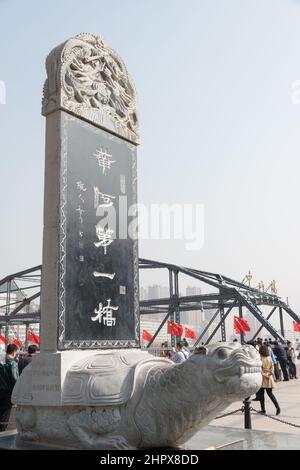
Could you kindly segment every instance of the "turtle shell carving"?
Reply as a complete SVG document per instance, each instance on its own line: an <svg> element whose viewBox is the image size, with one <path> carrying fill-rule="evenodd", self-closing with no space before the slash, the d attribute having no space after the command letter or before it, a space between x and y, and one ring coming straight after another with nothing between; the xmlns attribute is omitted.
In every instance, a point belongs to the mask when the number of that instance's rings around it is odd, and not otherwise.
<svg viewBox="0 0 300 470"><path fill-rule="evenodd" d="M64 384L62 400L63 405L81 405L88 406L95 405L99 406L114 405L121 405L127 403L132 395L134 384L134 378L137 365L141 363L141 351L127 351L123 354L117 351L114 353L111 352L92 355L77 362L68 370ZM143 362L153 362L154 358L145 352ZM164 365L167 363L163 360Z"/></svg>

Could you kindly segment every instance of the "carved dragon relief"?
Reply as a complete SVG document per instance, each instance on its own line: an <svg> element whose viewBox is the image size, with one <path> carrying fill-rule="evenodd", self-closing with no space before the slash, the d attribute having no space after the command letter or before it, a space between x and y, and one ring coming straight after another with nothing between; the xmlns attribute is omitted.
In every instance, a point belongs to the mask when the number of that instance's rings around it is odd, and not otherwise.
<svg viewBox="0 0 300 470"><path fill-rule="evenodd" d="M116 52L109 48L101 37L85 33L81 33L52 50L46 60L47 79L44 86L42 115L47 115L59 109L64 109L119 134L135 143L139 143L138 122L136 107L136 92L132 81L122 60Z"/></svg>

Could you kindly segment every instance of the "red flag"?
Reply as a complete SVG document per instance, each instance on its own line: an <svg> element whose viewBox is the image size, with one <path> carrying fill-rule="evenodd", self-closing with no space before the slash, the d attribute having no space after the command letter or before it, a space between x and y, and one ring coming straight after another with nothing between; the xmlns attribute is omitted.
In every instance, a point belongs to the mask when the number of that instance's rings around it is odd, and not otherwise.
<svg viewBox="0 0 300 470"><path fill-rule="evenodd" d="M295 321L293 323L293 331L296 332L300 332L300 324Z"/></svg>
<svg viewBox="0 0 300 470"><path fill-rule="evenodd" d="M0 342L4 343L5 345L8 344L8 340L2 335L0 335Z"/></svg>
<svg viewBox="0 0 300 470"><path fill-rule="evenodd" d="M22 342L16 338L13 338L12 343L13 344L15 344L19 349L22 345Z"/></svg>
<svg viewBox="0 0 300 470"><path fill-rule="evenodd" d="M250 327L247 321L248 320L246 320L242 318L239 319L241 320L244 327L244 331L246 332L250 332Z"/></svg>
<svg viewBox="0 0 300 470"><path fill-rule="evenodd" d="M181 324L173 323L175 322L168 321L167 333L173 335L178 336L182 336L183 331L183 327Z"/></svg>
<svg viewBox="0 0 300 470"><path fill-rule="evenodd" d="M142 339L147 341L151 341L153 337L147 330L143 330L142 337Z"/></svg>
<svg viewBox="0 0 300 470"><path fill-rule="evenodd" d="M250 331L250 328L248 323L245 319L235 316L234 317L234 326L235 334L239 334L241 333L245 334Z"/></svg>
<svg viewBox="0 0 300 470"><path fill-rule="evenodd" d="M187 327L185 327L185 336L186 338L195 339L193 340L197 339L197 335L196 335L195 331Z"/></svg>
<svg viewBox="0 0 300 470"><path fill-rule="evenodd" d="M239 321L239 317L234 316L234 331L237 336L239 334L244 331L243 330L241 325Z"/></svg>
<svg viewBox="0 0 300 470"><path fill-rule="evenodd" d="M30 330L28 330L27 335L27 340L32 343L36 343L34 344L40 345L40 336L35 334Z"/></svg>

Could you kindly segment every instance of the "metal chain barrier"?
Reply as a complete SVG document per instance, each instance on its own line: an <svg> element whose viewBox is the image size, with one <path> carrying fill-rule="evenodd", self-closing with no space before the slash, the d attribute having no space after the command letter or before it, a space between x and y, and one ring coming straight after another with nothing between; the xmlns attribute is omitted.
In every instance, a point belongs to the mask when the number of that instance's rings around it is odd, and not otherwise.
<svg viewBox="0 0 300 470"><path fill-rule="evenodd" d="M250 411L253 411L260 415L288 425L296 428L300 428L300 425L298 425L282 419L266 414L263 414L259 412L259 411L252 407L251 406ZM241 408L224 414L216 417L215 420L218 419L223 418L241 412L243 415L245 411L245 406L244 406Z"/></svg>
<svg viewBox="0 0 300 470"><path fill-rule="evenodd" d="M255 411L256 413L274 420L277 421L281 422L281 423L289 425L293 427L300 428L300 425L297 425L293 423L288 422L288 421L277 418L273 416L271 416L267 414L263 414L261 413L257 410L253 408L251 408L251 411Z"/></svg>
<svg viewBox="0 0 300 470"><path fill-rule="evenodd" d="M238 412L242 412L245 410L242 408L235 410L231 412L229 412L225 414L218 416L215 418L213 419L219 419L227 416L232 415Z"/></svg>

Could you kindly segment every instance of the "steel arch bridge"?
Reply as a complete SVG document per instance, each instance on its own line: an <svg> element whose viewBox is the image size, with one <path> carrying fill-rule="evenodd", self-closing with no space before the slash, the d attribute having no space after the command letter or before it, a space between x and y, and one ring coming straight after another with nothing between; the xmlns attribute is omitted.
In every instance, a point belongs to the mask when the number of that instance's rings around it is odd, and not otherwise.
<svg viewBox="0 0 300 470"><path fill-rule="evenodd" d="M180 312L197 311L202 312L206 310L216 310L195 342L194 346L200 343L210 329L211 325L215 324L214 329L206 339L205 344L210 343L218 331L222 340L226 342L226 319L234 308L238 309L239 317L243 316L243 306L257 320L260 326L253 334L251 340L255 339L264 327L273 338L279 338L283 340L285 336L284 319L287 315L300 324L300 318L282 298L275 294L264 290L252 287L223 275L146 259L139 259L139 270L167 270L169 279L169 296L164 298L158 298L140 301L140 315L145 316L151 314L163 314L163 318L147 347L151 346L167 321L181 322ZM5 328L6 336L8 335L8 327L24 325L28 331L29 325L40 322L40 308L33 309L34 301L40 298L42 265L39 265L7 276L0 280L0 327ZM196 280L210 289L210 293L187 296L180 295L179 275ZM269 321L276 311L279 315L280 325L279 332ZM270 309L266 316L261 307ZM175 345L176 337L172 336L172 346ZM241 341L244 341L244 335L241 333Z"/></svg>

